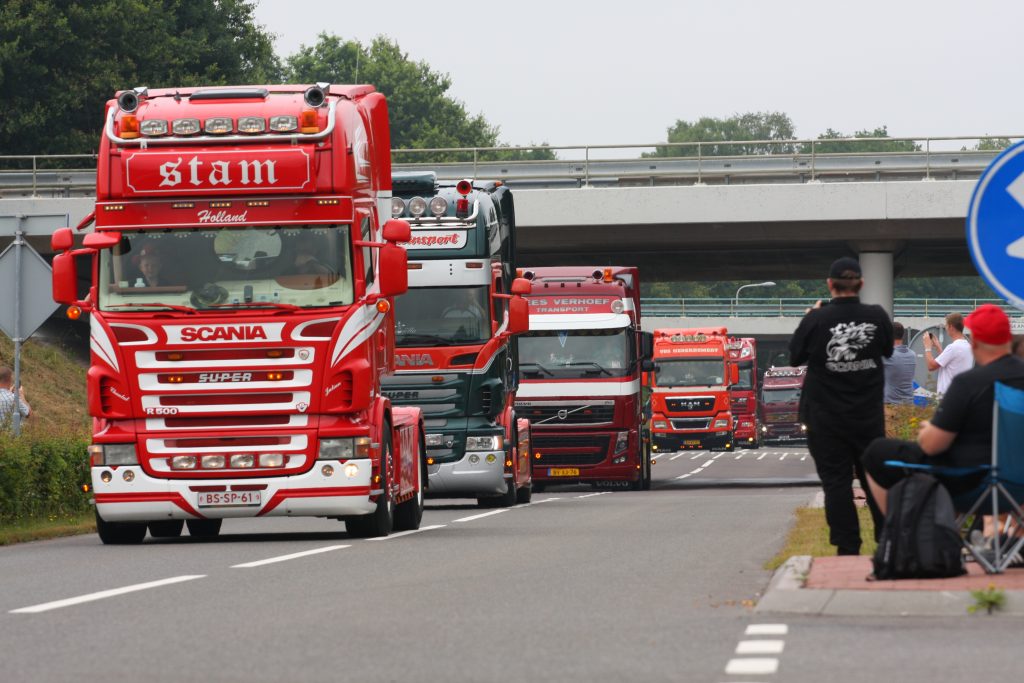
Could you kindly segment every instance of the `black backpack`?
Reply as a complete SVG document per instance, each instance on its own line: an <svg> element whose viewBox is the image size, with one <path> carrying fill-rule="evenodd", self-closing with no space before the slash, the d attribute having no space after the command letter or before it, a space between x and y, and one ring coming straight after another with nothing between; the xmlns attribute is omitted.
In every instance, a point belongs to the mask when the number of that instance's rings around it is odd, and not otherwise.
<svg viewBox="0 0 1024 683"><path fill-rule="evenodd" d="M873 559L875 579L926 578L953 577L966 573L952 499L945 487L932 475L915 473L897 483L888 492L888 509L878 548Z"/></svg>

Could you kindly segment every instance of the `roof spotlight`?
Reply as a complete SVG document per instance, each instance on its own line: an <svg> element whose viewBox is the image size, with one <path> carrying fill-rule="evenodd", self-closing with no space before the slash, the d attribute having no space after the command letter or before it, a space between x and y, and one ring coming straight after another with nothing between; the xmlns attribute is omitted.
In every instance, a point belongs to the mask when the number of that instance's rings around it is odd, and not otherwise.
<svg viewBox="0 0 1024 683"><path fill-rule="evenodd" d="M399 217L404 213L405 209L405 203L403 199L399 197L392 197L391 204L391 213L393 218Z"/></svg>
<svg viewBox="0 0 1024 683"><path fill-rule="evenodd" d="M443 197L439 196L434 196L429 203L429 208L434 217L441 217L446 214L448 206L447 200Z"/></svg>
<svg viewBox="0 0 1024 683"><path fill-rule="evenodd" d="M425 199L421 197L414 197L408 201L408 208L410 215L416 218L423 216L427 209L427 203Z"/></svg>

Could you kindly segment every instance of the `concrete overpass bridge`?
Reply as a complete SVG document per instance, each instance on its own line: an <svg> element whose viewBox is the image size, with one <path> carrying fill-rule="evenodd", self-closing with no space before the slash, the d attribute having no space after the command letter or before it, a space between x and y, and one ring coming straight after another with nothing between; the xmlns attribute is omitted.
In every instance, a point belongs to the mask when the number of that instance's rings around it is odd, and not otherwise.
<svg viewBox="0 0 1024 683"><path fill-rule="evenodd" d="M975 181L997 151L948 151L949 147L976 145L977 137L915 139L916 151L859 153L823 152L825 141L776 141L732 143L740 154L707 156L708 144L548 147L564 159L537 161L487 160L510 152L508 148L456 150L396 150L396 170L436 169L442 179L469 177L501 179L515 189L521 263L533 265L629 263L641 266L645 281L823 278L829 262L841 255L859 256L867 282L864 298L892 308L892 280L898 276L946 276L975 274L966 248L964 220ZM0 157L0 200L0 217L38 214L67 215L73 225L91 210L92 158ZM779 154L746 154L746 148L759 143L784 146ZM39 250L48 250L46 229L28 237ZM654 148L675 150L672 157L637 158ZM453 161L416 163L415 156L429 154ZM58 162L82 167L43 170ZM911 139L878 139L877 144L904 143Z"/></svg>

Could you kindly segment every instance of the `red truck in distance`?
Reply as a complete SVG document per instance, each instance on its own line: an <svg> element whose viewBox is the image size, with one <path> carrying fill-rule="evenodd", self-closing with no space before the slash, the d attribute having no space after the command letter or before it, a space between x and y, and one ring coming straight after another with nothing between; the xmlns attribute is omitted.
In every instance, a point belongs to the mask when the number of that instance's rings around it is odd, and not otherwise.
<svg viewBox="0 0 1024 683"><path fill-rule="evenodd" d="M654 331L654 369L651 385L652 418L651 423L652 449L658 453L692 449L729 450L733 448L733 419L729 389L738 379L738 368L726 356L728 337L727 328L693 328L689 329L659 329Z"/></svg>
<svg viewBox="0 0 1024 683"><path fill-rule="evenodd" d="M639 273L636 267L545 267L526 270L522 275L531 281L529 332L519 337L520 382L515 404L519 415L530 420L533 436L533 478L535 491L548 484L581 483L649 489L651 481L651 457L641 433L644 420L640 384L643 361L651 356L651 335L641 331Z"/></svg>
<svg viewBox="0 0 1024 683"><path fill-rule="evenodd" d="M733 441L736 446L759 448L761 440L761 432L759 418L757 385L757 344L755 338L731 338L726 346L730 364L737 367L737 381L729 389L731 409L734 422Z"/></svg>
<svg viewBox="0 0 1024 683"><path fill-rule="evenodd" d="M394 353L393 297L406 291L408 222L384 219L391 211L390 144L386 100L371 87L322 84L125 90L107 103L98 161L95 212L78 227L96 224L76 250L71 228L54 233L53 294L73 318L90 313L91 363L87 376L89 411L95 424L89 454L99 538L105 543L140 543L148 532L155 537L178 537L186 523L192 536L216 536L225 518L318 516L343 520L353 536L377 536L420 526L426 470L420 410L394 407L381 391L382 377L392 372ZM88 294L78 296L76 258L91 258Z"/></svg>
<svg viewBox="0 0 1024 683"><path fill-rule="evenodd" d="M801 423L799 417L799 401L807 370L806 365L797 367L772 367L767 370L762 385L760 406L762 426L762 441L768 443L806 441L806 426Z"/></svg>

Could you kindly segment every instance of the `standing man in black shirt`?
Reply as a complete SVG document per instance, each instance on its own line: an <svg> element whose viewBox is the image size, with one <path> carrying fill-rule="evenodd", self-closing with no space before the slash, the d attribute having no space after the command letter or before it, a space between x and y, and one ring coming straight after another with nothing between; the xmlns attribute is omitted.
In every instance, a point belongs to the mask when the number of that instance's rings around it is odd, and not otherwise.
<svg viewBox="0 0 1024 683"><path fill-rule="evenodd" d="M826 519L830 528L830 542L837 547L839 555L858 555L861 547L860 525L853 497L852 483L855 474L861 482L865 482L860 458L868 443L885 435L883 358L893 354L893 330L888 314L881 306L860 303L858 295L863 285L862 272L858 261L844 256L832 264L827 282L832 298L828 303L819 302L803 318L790 342L790 361L793 366L807 364L808 370L800 402L800 418L807 428L808 447L823 485ZM874 521L876 538L885 519L868 490L867 501Z"/></svg>
<svg viewBox="0 0 1024 683"><path fill-rule="evenodd" d="M983 465L991 462L994 383L998 381L1017 388L1024 388L1024 360L1011 354L1012 335L1008 317L998 306L986 304L977 308L964 322L971 331L970 347L976 364L973 368L954 377L931 421L922 423L916 442L891 439L879 439L870 444L863 457L869 484L884 512L886 491L907 475L907 471L884 466L884 461L889 460L959 467ZM978 477L945 478L939 477L953 494L969 491L978 484Z"/></svg>

